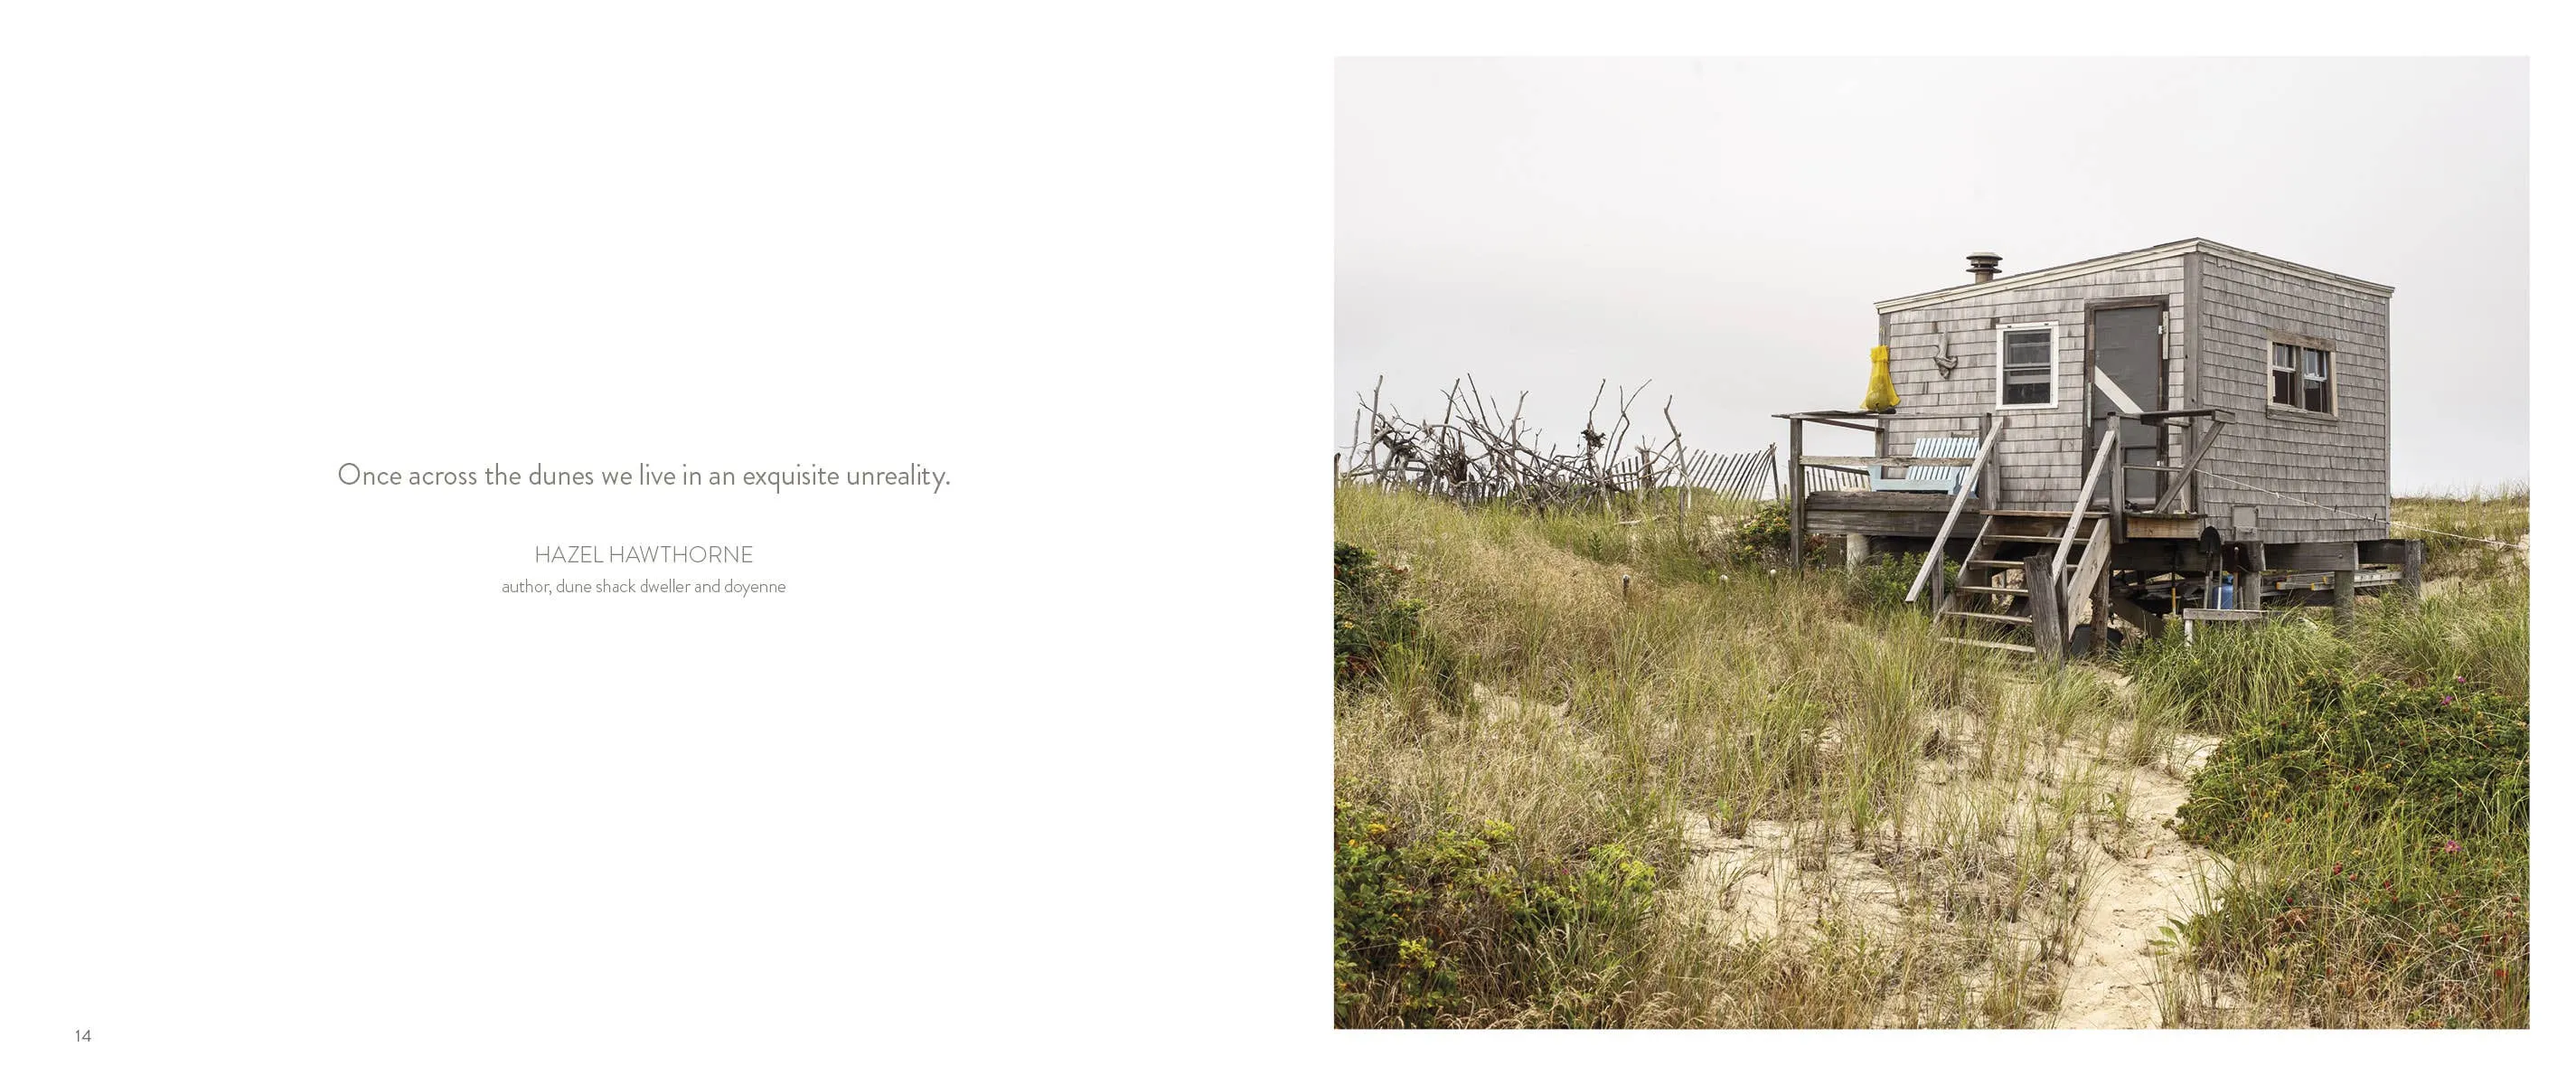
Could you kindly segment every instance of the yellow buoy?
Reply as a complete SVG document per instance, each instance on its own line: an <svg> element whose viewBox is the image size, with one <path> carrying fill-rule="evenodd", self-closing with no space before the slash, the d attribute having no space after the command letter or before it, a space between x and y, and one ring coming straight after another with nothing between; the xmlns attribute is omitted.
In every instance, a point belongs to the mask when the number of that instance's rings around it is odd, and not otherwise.
<svg viewBox="0 0 2576 1085"><path fill-rule="evenodd" d="M1893 412L1899 401L1892 383L1889 348L1882 345L1871 348L1872 367L1867 392L1862 407L1864 411L1875 413Z"/></svg>

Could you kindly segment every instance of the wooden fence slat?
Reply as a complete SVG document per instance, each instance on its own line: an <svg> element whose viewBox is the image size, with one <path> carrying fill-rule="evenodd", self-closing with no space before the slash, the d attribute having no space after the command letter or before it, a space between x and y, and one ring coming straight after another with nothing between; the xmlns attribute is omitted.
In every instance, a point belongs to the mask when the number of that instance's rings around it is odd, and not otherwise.
<svg viewBox="0 0 2576 1085"><path fill-rule="evenodd" d="M1683 487L1705 491L1726 498L1750 501L1778 500L1780 492L1777 447L1732 454L1689 448L1673 459L1636 453L1594 461L1592 481L1619 491L1652 496ZM1549 478L1544 485L1516 472L1487 472L1481 464L1471 464L1463 480L1438 474L1435 464L1449 450L1441 449L1422 456L1384 455L1373 466L1365 463L1346 468L1353 479L1368 478L1380 486L1408 488L1461 500L1511 499L1522 496L1570 497L1563 487L1584 488L1580 460L1573 475ZM1857 476L1811 469L1808 477L1813 490L1853 489Z"/></svg>

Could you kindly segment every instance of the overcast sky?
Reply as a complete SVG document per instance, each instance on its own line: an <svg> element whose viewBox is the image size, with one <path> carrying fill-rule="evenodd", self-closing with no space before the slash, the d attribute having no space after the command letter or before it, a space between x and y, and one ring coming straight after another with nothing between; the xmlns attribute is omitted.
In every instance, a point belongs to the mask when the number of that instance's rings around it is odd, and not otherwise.
<svg viewBox="0 0 2576 1085"><path fill-rule="evenodd" d="M1349 440L1352 397L1385 376L1387 396L1410 414L1433 413L1451 380L1471 371L1489 394L1529 391L1532 420L1570 447L1598 380L1651 385L1648 402L1670 395L1689 444L1732 451L1786 440L1779 411L1858 407L1876 334L1874 301L1965 282L1965 253L1995 250L2008 274L2196 236L2392 286L2393 480L2399 494L2529 478L2529 68L2523 60L1744 60L1702 60L1345 60L1337 70L1336 445Z"/></svg>

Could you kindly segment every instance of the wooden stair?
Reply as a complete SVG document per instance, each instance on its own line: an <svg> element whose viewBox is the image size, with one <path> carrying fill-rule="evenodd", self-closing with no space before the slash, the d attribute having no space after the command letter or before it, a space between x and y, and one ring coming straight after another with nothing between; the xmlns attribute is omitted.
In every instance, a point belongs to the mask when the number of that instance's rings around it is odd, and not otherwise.
<svg viewBox="0 0 2576 1085"><path fill-rule="evenodd" d="M2054 510L1988 508L1979 512L1981 522L1955 586L1940 584L1947 539L1965 510L1972 486L1960 485L1906 597L1912 603L1928 582L1934 588L1936 628L1963 634L1941 636L1944 642L2026 654L2052 664L2062 659L2072 639L2069 629L2077 612L2069 600L2087 600L2102 608L2114 523L2109 511L2126 507L2121 482L2125 469L2110 472L2111 486L2106 509L2093 509L2094 497L2108 467L2119 460L2120 426L2106 426L2081 486L2066 509ZM2004 427L2005 417L1997 415L1964 479L1978 479ZM2041 549L2018 562L2001 556L2005 547ZM2009 587L1993 582L2018 566L2023 584ZM1990 623L1984 636L1967 635L1980 629L1975 623ZM2027 629L2028 643L2007 639ZM2108 619L2098 608L2093 619L2098 626ZM2035 576L2032 565L2044 566L2044 572Z"/></svg>
<svg viewBox="0 0 2576 1085"><path fill-rule="evenodd" d="M2045 517L2062 522L2071 518L2088 526L2107 514L2096 510L2077 512L2071 509L2052 512L2033 510L1996 510L1984 512L1980 530L1961 566L1961 580L1946 593L1935 613L1935 622L1957 630L1960 635L1943 635L1942 642L2036 656L2036 646L2005 638L2035 626L2029 611L2030 587L1974 582L1981 579L1998 578L2006 570L2027 570L2023 561L1997 557L2005 547L2017 544L2055 546L2065 541L2065 535L2039 535L1995 530L1999 521L2025 521ZM2089 553L2095 535L2089 529L2074 532L2073 554ZM2002 608L1994 611L1978 604L1999 604ZM1986 623L1980 637L1978 623Z"/></svg>

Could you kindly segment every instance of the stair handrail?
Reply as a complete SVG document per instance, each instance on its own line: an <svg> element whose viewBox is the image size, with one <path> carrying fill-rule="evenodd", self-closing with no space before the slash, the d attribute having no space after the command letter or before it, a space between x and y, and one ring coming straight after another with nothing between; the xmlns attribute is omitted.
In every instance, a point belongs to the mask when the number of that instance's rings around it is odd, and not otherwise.
<svg viewBox="0 0 2576 1085"><path fill-rule="evenodd" d="M1946 587L1952 597L1946 602L1936 598L1934 602L1934 616L1936 621L1950 612L1947 607L1956 605L1959 601L1959 595L1964 592L1968 569L1963 565L1960 582ZM1974 560L1976 555L1982 551L1988 535L1995 523L1995 518L1990 515L1983 518L1969 550L1969 559ZM1936 587L1936 596L1945 589Z"/></svg>
<svg viewBox="0 0 2576 1085"><path fill-rule="evenodd" d="M1989 428L1971 465L1960 475L1958 488L1950 508L1927 553L1924 565L1919 570L1904 601L1910 604L1918 599L1928 579L1940 566L1947 539L1963 510L1970 492L1976 488L1981 473L1990 457L1995 455L2009 416L1998 412Z"/></svg>
<svg viewBox="0 0 2576 1085"><path fill-rule="evenodd" d="M2060 628L2071 632L2075 626L2076 606L2089 602L2093 595L2097 580L2106 575L2111 534L2110 521L2106 519L2096 521L2088 540L2088 550L2079 562L2062 596L2066 613Z"/></svg>
<svg viewBox="0 0 2576 1085"><path fill-rule="evenodd" d="M2105 427L2105 434L2090 467L2084 484L2074 504L2060 538L2050 569L2057 583L2064 584L2067 557L2107 464L2118 456L2119 426L2114 424Z"/></svg>

